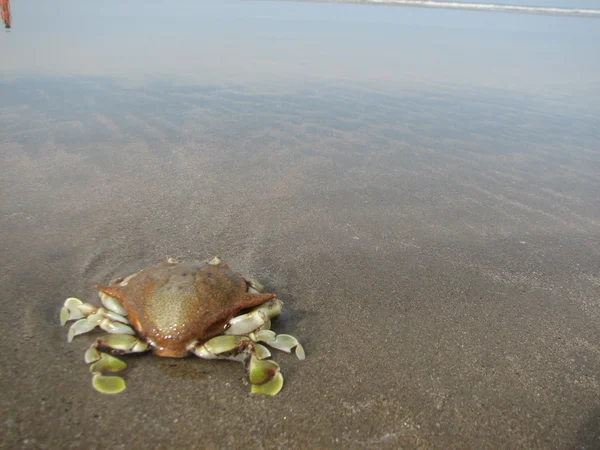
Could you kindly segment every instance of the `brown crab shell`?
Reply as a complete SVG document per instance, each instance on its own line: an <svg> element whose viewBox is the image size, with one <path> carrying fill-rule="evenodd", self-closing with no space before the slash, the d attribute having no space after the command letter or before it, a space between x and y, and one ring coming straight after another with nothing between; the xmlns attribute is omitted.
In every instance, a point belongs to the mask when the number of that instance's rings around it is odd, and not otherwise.
<svg viewBox="0 0 600 450"><path fill-rule="evenodd" d="M177 263L165 262L149 268L143 269L131 276L107 286L96 286L100 291L115 298L123 304L132 325L140 337L150 344L155 354L167 357L183 357L188 355L190 346L197 342L201 343L215 336L223 333L226 323L245 309L257 306L275 298L275 294L263 294L249 293L247 281L238 273L232 271L226 264L212 265L205 263Z"/></svg>

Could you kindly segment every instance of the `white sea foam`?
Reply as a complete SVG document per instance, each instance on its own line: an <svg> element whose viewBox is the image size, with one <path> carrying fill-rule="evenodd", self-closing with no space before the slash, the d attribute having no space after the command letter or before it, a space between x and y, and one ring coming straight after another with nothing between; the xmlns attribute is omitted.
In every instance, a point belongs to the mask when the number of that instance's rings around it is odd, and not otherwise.
<svg viewBox="0 0 600 450"><path fill-rule="evenodd" d="M391 5L438 8L472 10L514 12L538 14L567 15L574 15L600 18L600 9L565 8L536 6L525 6L497 4L458 2L430 0L362 0L361 3L373 3Z"/></svg>

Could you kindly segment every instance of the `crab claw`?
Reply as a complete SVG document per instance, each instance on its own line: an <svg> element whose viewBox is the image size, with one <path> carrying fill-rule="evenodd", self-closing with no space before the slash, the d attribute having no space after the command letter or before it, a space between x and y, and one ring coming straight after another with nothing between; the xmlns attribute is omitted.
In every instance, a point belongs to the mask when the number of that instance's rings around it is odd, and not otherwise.
<svg viewBox="0 0 600 450"><path fill-rule="evenodd" d="M135 336L128 334L109 334L101 337L91 346L94 348L109 349L119 354L134 353L139 353L147 351L150 349L149 344Z"/></svg>
<svg viewBox="0 0 600 450"><path fill-rule="evenodd" d="M245 277L246 281L248 285L248 290L249 292L260 293L264 292L264 285L254 278L250 277Z"/></svg>
<svg viewBox="0 0 600 450"><path fill-rule="evenodd" d="M248 337L244 336L233 336L221 335L213 338L201 345L193 347L191 350L195 355L203 359L226 359L238 361L244 361L247 356L247 350L252 343Z"/></svg>
<svg viewBox="0 0 600 450"><path fill-rule="evenodd" d="M270 327L270 320L280 315L282 310L283 304L280 300L272 300L255 308L248 313L237 316L231 319L228 323L225 332L226 335L245 335L252 332Z"/></svg>
<svg viewBox="0 0 600 450"><path fill-rule="evenodd" d="M228 335L245 335L264 326L268 319L265 313L259 310L255 310L249 313L234 317L228 323L228 327L224 334Z"/></svg>

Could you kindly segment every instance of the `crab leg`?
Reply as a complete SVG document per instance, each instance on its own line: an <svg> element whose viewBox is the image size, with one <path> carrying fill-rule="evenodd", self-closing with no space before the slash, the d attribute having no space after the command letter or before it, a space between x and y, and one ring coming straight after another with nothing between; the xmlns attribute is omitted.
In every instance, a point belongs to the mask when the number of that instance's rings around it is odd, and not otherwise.
<svg viewBox="0 0 600 450"><path fill-rule="evenodd" d="M78 320L69 328L68 343L77 335L86 333L98 327L112 334L101 337L86 351L84 359L87 363L91 363L90 370L93 375L92 384L97 391L110 394L122 392L126 386L125 380L120 376L105 375L120 372L126 369L126 363L111 355L98 350L98 348L109 349L121 354L143 352L149 349L148 344L134 336L136 332L130 327L125 308L115 299L101 292L99 294L103 307L99 307L72 297L66 300L60 314L61 324L65 325L67 321Z"/></svg>
<svg viewBox="0 0 600 450"><path fill-rule="evenodd" d="M255 308L248 313L234 317L228 322L224 333L227 335L245 335L251 332L270 328L271 319L280 315L284 304L278 300L272 300Z"/></svg>
<svg viewBox="0 0 600 450"><path fill-rule="evenodd" d="M279 300L273 300L255 308L248 313L237 316L231 319L226 326L225 335L247 335L254 342L263 342L276 349L289 353L295 348L295 353L299 360L305 360L305 353L303 347L296 338L288 334L282 334L278 335L269 329L271 319L278 317L281 313L284 304Z"/></svg>
<svg viewBox="0 0 600 450"><path fill-rule="evenodd" d="M179 262L172 258L154 268L143 269L126 277L113 280L108 287L98 285L101 307L72 298L66 300L60 314L61 325L74 320L67 335L70 343L76 335L87 333L98 327L110 333L97 339L86 352L84 359L90 365L94 389L104 393L118 393L126 388L125 379L115 375L127 368L125 363L113 355L144 352L152 347L159 356L183 357L188 351L203 359L225 359L243 362L253 393L276 394L282 389L283 381L279 365L270 359L272 353L266 345L290 353L293 349L299 359L304 359L304 349L295 337L285 334L278 335L271 330L271 320L282 314L283 302L273 299L276 294L264 294L264 286L257 280L243 277L234 272L217 256L210 260L170 268ZM155 285L162 286L162 280L171 278L172 274L183 277L169 287L184 289L184 293L174 294L155 291ZM165 335L155 322L173 324L176 328L181 323L185 333L177 336ZM265 302L228 320L223 327L222 316L249 305L256 305L260 302ZM171 302L178 309L180 302L188 312L171 312ZM140 319L140 315L151 324L146 326ZM187 274L196 277L182 279ZM138 337L137 332L149 339ZM121 302L127 304L127 311ZM144 293L140 298L140 288Z"/></svg>
<svg viewBox="0 0 600 450"><path fill-rule="evenodd" d="M276 395L281 389L283 385L283 377L280 372L280 367L276 362L266 359L271 355L267 348L253 341L248 336L235 336L221 335L213 338L203 344L194 346L191 350L195 355L203 359L224 359L244 362L249 381L252 384L251 393L261 393L269 395Z"/></svg>
<svg viewBox="0 0 600 450"><path fill-rule="evenodd" d="M105 374L119 373L127 368L126 363L110 354L99 351L98 348L103 349L108 349L119 354L147 352L150 348L147 343L134 336L126 334L108 334L97 339L95 343L86 351L84 358L86 363L91 364L90 371L94 375L92 382L94 388L99 392L112 394L122 392L126 387L125 381L122 377Z"/></svg>
<svg viewBox="0 0 600 450"><path fill-rule="evenodd" d="M121 354L140 353L150 350L150 345L146 342L135 336L127 334L107 334L97 339L95 343L90 348L105 350L106 349L113 351L113 353ZM85 361L89 363L91 361Z"/></svg>
<svg viewBox="0 0 600 450"><path fill-rule="evenodd" d="M283 385L283 379L278 363L268 359L271 355L270 351L258 342L263 342L274 348L288 352L295 348L298 359L304 359L304 351L297 339L289 335L276 335L273 331L269 330L271 319L280 315L284 303L278 300L273 300L255 308L248 313L234 317L227 324L224 335L217 336L200 345L194 344L188 349L197 356L204 359L225 359L245 362L248 377L252 385L251 392L275 395L280 391Z"/></svg>
<svg viewBox="0 0 600 450"><path fill-rule="evenodd" d="M89 332L98 326L105 331L109 333L135 335L134 331L129 325L126 312L122 305L115 299L103 293L99 293L103 307L98 307L89 303L84 303L79 299L72 297L66 300L60 314L61 324L64 326L69 320L78 320L69 328L68 338L68 342L71 342L75 336Z"/></svg>
<svg viewBox="0 0 600 450"><path fill-rule="evenodd" d="M287 353L291 353L291 350L295 348L295 355L300 360L305 360L305 354L303 347L296 338L288 334L277 334L271 330L264 329L248 334L249 338L255 342L263 342L273 348L283 351Z"/></svg>

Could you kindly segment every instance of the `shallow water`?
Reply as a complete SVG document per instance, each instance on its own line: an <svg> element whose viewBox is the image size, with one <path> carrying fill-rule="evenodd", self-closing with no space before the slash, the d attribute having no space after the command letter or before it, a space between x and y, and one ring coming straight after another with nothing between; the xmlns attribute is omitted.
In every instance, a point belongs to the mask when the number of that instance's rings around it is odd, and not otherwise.
<svg viewBox="0 0 600 450"><path fill-rule="evenodd" d="M383 5L416 8L414 7L437 8L456 10L469 10L485 12L517 13L522 14L538 14L600 18L600 10L597 3L590 0L540 0L536 1L528 0L498 0L466 1L444 0L353 0L352 3L371 5ZM309 1L329 1L336 2L336 0L305 0Z"/></svg>
<svg viewBox="0 0 600 450"><path fill-rule="evenodd" d="M0 404L5 448L129 447L131 443L158 448L452 448L596 448L599 443L600 200L599 57L593 50L600 34L592 19L345 5L229 2L164 11L158 4L70 8L52 10L13 5L14 30L0 35L4 71L0 85L0 234L3 258L0 295L3 363ZM285 302L286 310L275 329L299 336L307 351L306 362L278 352L286 384L277 398L251 397L238 363L128 356L127 391L115 397L94 393L82 354L93 338L83 335L68 345L57 316L65 297L94 298L93 286L171 256L198 259L219 253L233 268L258 277Z"/></svg>

